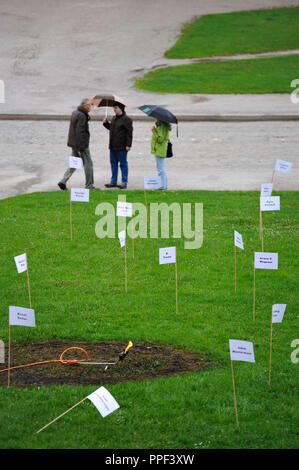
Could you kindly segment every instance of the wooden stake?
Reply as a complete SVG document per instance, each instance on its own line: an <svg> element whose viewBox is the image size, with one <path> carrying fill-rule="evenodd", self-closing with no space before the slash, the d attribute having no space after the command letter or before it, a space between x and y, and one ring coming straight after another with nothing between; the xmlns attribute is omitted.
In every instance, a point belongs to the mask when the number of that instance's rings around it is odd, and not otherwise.
<svg viewBox="0 0 299 470"><path fill-rule="evenodd" d="M274 180L275 172L275 168L273 171L271 182L273 185L274 187Z"/></svg>
<svg viewBox="0 0 299 470"><path fill-rule="evenodd" d="M236 244L234 247L234 254L235 270L235 294L237 289L237 283L236 285L237 281L236 268Z"/></svg>
<svg viewBox="0 0 299 470"><path fill-rule="evenodd" d="M9 334L8 351L8 388L10 385L10 367L11 351L11 328L9 323Z"/></svg>
<svg viewBox="0 0 299 470"><path fill-rule="evenodd" d="M233 366L233 362L231 359L231 363L232 379L233 390L234 398L234 403L236 419L236 426L239 427L238 417L237 406L236 393L235 388L234 373Z"/></svg>
<svg viewBox="0 0 299 470"><path fill-rule="evenodd" d="M66 411L53 420L36 432L36 435L45 429L60 418L76 407L87 399L87 397L86 397L74 405Z"/></svg>
<svg viewBox="0 0 299 470"><path fill-rule="evenodd" d="M132 227L132 256L134 260L134 235L133 220L133 212L132 215L131 221Z"/></svg>
<svg viewBox="0 0 299 470"><path fill-rule="evenodd" d="M255 321L255 267L254 269L254 275L253 290L253 321Z"/></svg>
<svg viewBox="0 0 299 470"><path fill-rule="evenodd" d="M271 385L271 364L272 346L272 340L273 318L273 307L272 305L271 314L271 320L270 337L270 346L269 363L269 380L268 384L270 388Z"/></svg>
<svg viewBox="0 0 299 470"><path fill-rule="evenodd" d="M177 265L177 261L176 259L175 265L175 269L176 285L176 313L178 313L178 272Z"/></svg>
<svg viewBox="0 0 299 470"><path fill-rule="evenodd" d="M260 231L261 245L261 249L263 253L263 227L262 216L262 212L260 209Z"/></svg>
<svg viewBox="0 0 299 470"><path fill-rule="evenodd" d="M144 196L146 208L147 216L147 226L149 221L148 218L149 220L148 213L147 198L146 194L146 191L144 188Z"/></svg>

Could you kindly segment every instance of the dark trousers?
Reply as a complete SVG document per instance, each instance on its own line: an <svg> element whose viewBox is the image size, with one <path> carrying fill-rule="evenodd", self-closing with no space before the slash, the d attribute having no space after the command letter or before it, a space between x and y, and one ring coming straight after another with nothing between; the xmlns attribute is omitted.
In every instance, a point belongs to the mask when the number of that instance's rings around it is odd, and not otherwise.
<svg viewBox="0 0 299 470"><path fill-rule="evenodd" d="M128 181L128 168L127 155L127 151L123 150L110 150L110 162L112 175L111 178L111 183L113 184L117 184L118 172L118 166L120 166L122 178L122 183L127 183Z"/></svg>

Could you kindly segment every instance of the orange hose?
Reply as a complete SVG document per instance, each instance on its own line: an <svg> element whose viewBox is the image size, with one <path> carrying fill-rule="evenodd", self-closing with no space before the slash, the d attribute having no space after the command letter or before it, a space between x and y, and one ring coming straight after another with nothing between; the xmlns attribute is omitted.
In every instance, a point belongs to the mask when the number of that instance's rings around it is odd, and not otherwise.
<svg viewBox="0 0 299 470"><path fill-rule="evenodd" d="M59 363L63 364L65 363L71 365L78 363L87 361L88 357L87 351L80 347L72 347L65 349L61 354L59 359L54 360L50 360L32 363L24 365L16 366L5 369L0 370L0 373L3 372L10 370L21 368L49 363L59 362ZM66 352L73 349L80 350L84 352L85 354L85 358L78 360L64 360L63 357Z"/></svg>

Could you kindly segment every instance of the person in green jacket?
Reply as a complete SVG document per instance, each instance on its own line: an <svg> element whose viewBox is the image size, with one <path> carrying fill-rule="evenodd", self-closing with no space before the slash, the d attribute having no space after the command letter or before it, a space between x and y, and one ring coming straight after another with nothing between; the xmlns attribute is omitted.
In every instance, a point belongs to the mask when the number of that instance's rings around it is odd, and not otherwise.
<svg viewBox="0 0 299 470"><path fill-rule="evenodd" d="M165 165L165 160L167 153L167 149L169 138L169 133L171 130L171 125L162 121L157 120L155 124L152 128L151 152L154 156L155 154L157 170L161 180L161 187L158 189L165 190L168 188L168 183Z"/></svg>

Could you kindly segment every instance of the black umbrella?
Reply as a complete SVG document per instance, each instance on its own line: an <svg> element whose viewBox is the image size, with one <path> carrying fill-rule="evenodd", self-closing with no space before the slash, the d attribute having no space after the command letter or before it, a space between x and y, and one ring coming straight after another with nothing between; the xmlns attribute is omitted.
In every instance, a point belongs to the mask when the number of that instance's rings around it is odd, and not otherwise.
<svg viewBox="0 0 299 470"><path fill-rule="evenodd" d="M154 105L144 105L140 107L139 108L139 109L149 116L157 119L166 123L173 123L178 124L178 120L177 120L176 116L166 109L160 106ZM178 129L177 131L177 136L178 134Z"/></svg>

